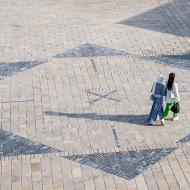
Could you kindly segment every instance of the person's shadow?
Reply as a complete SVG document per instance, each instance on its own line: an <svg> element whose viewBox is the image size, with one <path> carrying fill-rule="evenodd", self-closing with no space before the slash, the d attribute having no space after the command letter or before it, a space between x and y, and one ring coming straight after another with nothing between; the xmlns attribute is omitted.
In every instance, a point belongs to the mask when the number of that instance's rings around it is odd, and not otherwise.
<svg viewBox="0 0 190 190"><path fill-rule="evenodd" d="M80 118L92 120L102 120L111 121L127 123L131 123L139 125L144 125L145 123L145 119L147 115L101 115L94 113L70 113L56 112L47 111L43 112L47 115L54 116L62 116L72 118Z"/></svg>

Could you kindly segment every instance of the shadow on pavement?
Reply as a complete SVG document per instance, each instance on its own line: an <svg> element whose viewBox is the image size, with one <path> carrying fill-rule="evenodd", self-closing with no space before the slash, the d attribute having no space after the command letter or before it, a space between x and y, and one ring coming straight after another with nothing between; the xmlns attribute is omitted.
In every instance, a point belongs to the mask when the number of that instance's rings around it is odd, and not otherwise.
<svg viewBox="0 0 190 190"><path fill-rule="evenodd" d="M143 125L145 124L144 120L147 115L101 115L94 113L71 113L55 112L47 111L43 113L47 114L45 115L56 116L63 116L71 118L80 118L92 120L101 120L112 121L126 123L130 123L139 125Z"/></svg>

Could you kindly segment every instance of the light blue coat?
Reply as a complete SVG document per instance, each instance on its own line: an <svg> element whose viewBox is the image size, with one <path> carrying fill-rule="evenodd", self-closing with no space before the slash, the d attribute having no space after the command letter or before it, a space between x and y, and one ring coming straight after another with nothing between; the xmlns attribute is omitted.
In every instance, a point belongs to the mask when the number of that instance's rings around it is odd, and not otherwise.
<svg viewBox="0 0 190 190"><path fill-rule="evenodd" d="M164 111L163 106L163 97L164 97L166 93L166 89L164 84L159 82L155 82L153 85L153 86L151 91L153 96L153 100L152 109L151 107L150 115L148 117L146 121L148 123L152 123L150 122L158 120L162 119L163 111Z"/></svg>

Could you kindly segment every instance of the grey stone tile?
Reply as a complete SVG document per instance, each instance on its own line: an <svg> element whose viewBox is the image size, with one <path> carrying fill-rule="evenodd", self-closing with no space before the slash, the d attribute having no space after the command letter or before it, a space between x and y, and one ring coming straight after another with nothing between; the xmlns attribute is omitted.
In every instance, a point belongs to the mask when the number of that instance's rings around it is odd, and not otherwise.
<svg viewBox="0 0 190 190"><path fill-rule="evenodd" d="M190 134L187 135L179 140L178 142L180 142L184 143L190 141Z"/></svg>
<svg viewBox="0 0 190 190"><path fill-rule="evenodd" d="M45 62L39 61L26 61L24 62L0 62L0 79L5 79L3 78L9 77L19 72L20 72L30 69L43 63Z"/></svg>
<svg viewBox="0 0 190 190"><path fill-rule="evenodd" d="M133 178L142 172L147 168L159 161L161 158L166 156L175 150L175 148L169 148L165 149L161 149L143 150L136 151L122 152L104 153L98 154L80 155L66 156L65 158L69 159L78 163L87 165L96 169L98 169L113 175L115 175L129 180Z"/></svg>
<svg viewBox="0 0 190 190"><path fill-rule="evenodd" d="M22 154L39 154L46 153L57 152L58 150L56 149L45 145L37 142L34 142L28 139L14 134L3 130L0 130L0 156L10 156Z"/></svg>
<svg viewBox="0 0 190 190"><path fill-rule="evenodd" d="M189 37L189 33L188 32L190 29L188 22L189 18L189 14L188 5L189 7L188 1L184 0L180 1L174 0L152 9L151 9L131 18L118 22L118 24L122 24L139 28L143 28L149 30L155 31L163 33L166 33L178 36L184 36ZM177 7L183 7L183 17L177 12L176 11ZM176 22L178 21L183 22L183 24L187 27L178 27L177 23Z"/></svg>
<svg viewBox="0 0 190 190"><path fill-rule="evenodd" d="M114 56L123 55L127 55L127 53L123 51L116 50L111 48L109 48L94 44L84 44L70 50L68 50L62 53L58 54L53 57L57 58L61 58L76 57L87 57L104 56Z"/></svg>

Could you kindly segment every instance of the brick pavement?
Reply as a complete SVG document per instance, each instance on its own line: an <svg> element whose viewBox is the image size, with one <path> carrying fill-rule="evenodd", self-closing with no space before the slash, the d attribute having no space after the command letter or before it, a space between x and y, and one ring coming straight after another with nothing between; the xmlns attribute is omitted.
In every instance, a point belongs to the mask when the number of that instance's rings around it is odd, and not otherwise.
<svg viewBox="0 0 190 190"><path fill-rule="evenodd" d="M10 0L1 0L0 5L0 117L1 128L0 133L0 190L7 190L44 190L49 189L56 190L60 189L69 190L104 190L154 190L158 189L185 190L190 189L190 131L189 102L190 90L189 84L190 60L190 13L190 2L186 0L159 0L114 0L106 1L98 0L94 1L86 0L55 1L49 0L38 1ZM181 98L181 105L180 120L175 122L167 121L165 126L144 126L144 120L150 109L151 104L149 97L152 82L158 73L163 73L166 77L170 71L176 72Z"/></svg>

